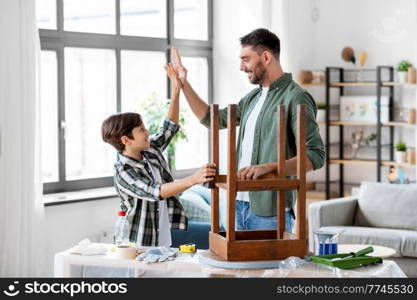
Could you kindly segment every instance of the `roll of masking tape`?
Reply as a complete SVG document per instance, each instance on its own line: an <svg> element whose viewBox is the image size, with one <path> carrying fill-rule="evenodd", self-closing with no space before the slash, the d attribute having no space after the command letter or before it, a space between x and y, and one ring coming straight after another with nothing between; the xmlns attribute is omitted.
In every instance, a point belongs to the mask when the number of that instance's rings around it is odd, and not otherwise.
<svg viewBox="0 0 417 300"><path fill-rule="evenodd" d="M121 246L117 246L116 249L115 254L117 258L124 259L135 259L137 255L137 253L136 249L130 246L120 245Z"/></svg>

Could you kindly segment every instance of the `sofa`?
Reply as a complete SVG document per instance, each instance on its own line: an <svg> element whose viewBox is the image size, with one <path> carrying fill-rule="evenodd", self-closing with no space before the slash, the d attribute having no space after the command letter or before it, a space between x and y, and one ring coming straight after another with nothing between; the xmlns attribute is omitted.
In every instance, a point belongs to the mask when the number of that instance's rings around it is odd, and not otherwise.
<svg viewBox="0 0 417 300"><path fill-rule="evenodd" d="M211 190L200 185L196 185L182 193L179 198L183 206L188 219L188 230L186 231L175 229L171 229L172 243L172 247L177 247L182 244L191 243L195 243L198 249L209 249L208 234L211 227L210 219L211 211L210 203L211 195ZM224 200L220 199L220 229L223 230L225 222L225 204Z"/></svg>
<svg viewBox="0 0 417 300"><path fill-rule="evenodd" d="M396 184L369 182L363 182L360 187L358 195L356 196L318 202L310 205L308 210L309 228L309 250L315 253L316 241L314 232L318 230L328 231L336 233L343 231L339 237L339 244L363 244L378 245L393 248L397 252L390 259L395 261L408 276L417 277L417 184Z"/></svg>

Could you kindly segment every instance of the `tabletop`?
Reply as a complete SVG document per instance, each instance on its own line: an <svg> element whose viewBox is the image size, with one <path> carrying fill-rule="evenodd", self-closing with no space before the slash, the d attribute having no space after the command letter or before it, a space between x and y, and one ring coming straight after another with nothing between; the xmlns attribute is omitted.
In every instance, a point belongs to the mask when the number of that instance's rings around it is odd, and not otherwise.
<svg viewBox="0 0 417 300"><path fill-rule="evenodd" d="M341 253L345 253L356 252L365 248L369 247L373 247L374 251L366 255L370 256L374 256L383 258L387 258L392 256L397 252L393 249L388 247L375 245L352 244L339 244L338 247L338 252Z"/></svg>
<svg viewBox="0 0 417 300"><path fill-rule="evenodd" d="M210 250L198 250L196 254L182 253L178 253L175 259L171 261L152 263L147 263L133 259L121 259L115 256L115 252L109 251L106 254L85 256L77 254L72 254L67 250L54 255L54 277L61 277L163 277L186 277L190 278L201 277L270 277L274 278L279 277L300 277L304 278L331 277L407 277L404 273L394 261L386 260L381 264L366 266L353 270L344 270L328 266L316 264L307 260L296 257L290 257L279 262L275 268L263 269L244 269L222 268L200 263L199 258L204 252ZM110 249L111 245L107 245Z"/></svg>

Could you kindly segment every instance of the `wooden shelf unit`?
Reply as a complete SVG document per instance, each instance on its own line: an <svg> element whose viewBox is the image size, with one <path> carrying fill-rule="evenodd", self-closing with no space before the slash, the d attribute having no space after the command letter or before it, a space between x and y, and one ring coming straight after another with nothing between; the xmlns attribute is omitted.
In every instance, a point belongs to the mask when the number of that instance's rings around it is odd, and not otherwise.
<svg viewBox="0 0 417 300"><path fill-rule="evenodd" d="M367 165L372 164L376 164L377 162L376 160L362 159L330 159L330 164L365 164ZM406 163L400 163L393 161L382 161L381 164L383 166L395 166L410 167L415 166L414 164Z"/></svg>
<svg viewBox="0 0 417 300"><path fill-rule="evenodd" d="M385 86L416 86L417 84L413 83L409 83L393 82L382 82L382 85Z"/></svg>
<svg viewBox="0 0 417 300"><path fill-rule="evenodd" d="M330 111L326 109L326 120L318 123L325 125L326 135L326 152L328 164L326 164L325 181L325 185L326 197L330 198L330 164L339 164L339 197L345 196L344 187L344 166L352 164L375 165L376 169L377 181L381 181L381 168L387 166L411 167L415 165L408 163L396 163L394 160L394 128L416 128L416 124L395 121L381 122L381 98L383 89L388 89L389 101L389 120L393 120L394 112L394 86L416 86L416 84L394 82L394 68L391 66L379 66L375 69L367 70L375 74L375 81L357 82L348 82L344 80L345 76L345 72L350 72L354 71L336 67L326 67L326 89L325 93L326 107L330 107L331 89L339 89L339 95L344 95L345 88L350 87L375 87L377 103L377 122L354 122L334 121L330 120ZM344 126L375 126L377 131L376 160L353 160L344 158ZM338 158L330 158L330 126L339 126L340 145ZM381 143L382 129L384 127L389 129L389 142L388 146L390 146L389 161L382 161L382 147L386 147ZM336 75L337 79L331 82L331 75ZM383 75L385 79L382 81Z"/></svg>
<svg viewBox="0 0 417 300"><path fill-rule="evenodd" d="M376 123L364 122L358 122L338 121L329 121L331 122L327 123L324 121L319 121L318 124L322 124L324 125L328 124L331 126L341 126L339 125L346 126L377 126L377 124ZM412 123L397 121L391 121L389 122L381 122L381 126L388 127L392 126L395 127L411 127L416 126L416 124Z"/></svg>
<svg viewBox="0 0 417 300"><path fill-rule="evenodd" d="M393 81L393 67L389 66L380 66L375 69L366 69L366 71L376 73L375 81L354 82L350 81L343 81L345 77L341 73L338 81L332 82L326 79L330 78L328 69L335 70L342 70L346 72L357 72L357 69L326 68L326 78L324 85L326 90L326 97L324 101L331 110L336 108L340 110L340 106L336 104L329 105L331 104L326 100L330 97L329 88L339 88L343 95L344 88L367 87L375 87L377 96L381 94L381 89L386 88L390 90L391 97L391 101L393 101L394 91L393 87L416 87L417 84L409 83L402 83ZM325 125L327 135L328 134L330 126L340 126L340 132L342 132L344 126L357 126L376 127L381 135L381 128L390 128L391 140L389 144L382 144L379 142L380 146L376 148L389 147L394 148L393 140L394 132L394 128L401 128L416 129L417 124L399 121L379 122L368 122L324 121L318 121L318 125ZM340 164L342 169L343 169L343 165L352 164L374 165L379 168L388 166L411 167L415 166L414 164L406 163L398 163L393 160L393 150L391 150L390 157L391 161L383 161L381 158L379 165L377 160L362 160L340 159L330 159L330 164ZM381 74L383 70L388 71L389 79L385 78L382 80ZM334 146L333 143L329 143L326 139L326 153L329 153L330 146ZM329 179L326 185L326 179L324 184L329 187L332 183ZM339 193L339 196L346 195L343 188L341 188L342 192ZM324 192L331 198L329 193L330 187ZM307 87L309 86L314 86L310 84L303 84L301 85ZM326 165L326 175L329 171L329 169ZM343 181L339 186L346 185ZM344 171L340 170L340 175ZM392 120L393 113L391 113L391 118ZM328 115L325 119L329 120ZM381 174L377 169L377 173ZM343 174L342 175L342 182L343 180Z"/></svg>
<svg viewBox="0 0 417 300"><path fill-rule="evenodd" d="M351 87L370 86L377 86L378 82L377 81L375 81L370 82L333 82L329 84L333 87ZM416 86L416 84L407 83L393 82L383 82L382 80L381 85L384 86Z"/></svg>
<svg viewBox="0 0 417 300"><path fill-rule="evenodd" d="M323 83L299 83L300 86L307 87L316 87L325 86L325 85L324 81Z"/></svg>
<svg viewBox="0 0 417 300"><path fill-rule="evenodd" d="M334 87L350 87L371 86L375 86L378 84L375 82L333 82L329 84L331 85L329 86Z"/></svg>

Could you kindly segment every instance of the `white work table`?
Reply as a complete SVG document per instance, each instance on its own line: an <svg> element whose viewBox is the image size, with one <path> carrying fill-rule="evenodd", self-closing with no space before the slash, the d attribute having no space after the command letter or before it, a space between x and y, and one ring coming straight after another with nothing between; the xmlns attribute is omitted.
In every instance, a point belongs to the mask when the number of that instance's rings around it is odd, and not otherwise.
<svg viewBox="0 0 417 300"><path fill-rule="evenodd" d="M311 278L324 277L407 277L396 263L387 259L381 264L362 267L354 270L343 270L327 266L314 264L296 257L291 257L281 262L278 268L264 269L226 269L203 264L199 262L198 255L207 250L200 250L194 255L183 253L178 253L177 257L171 261L152 263L147 263L130 259L118 259L113 252L109 251L105 254L99 255L84 256L77 254L70 254L68 250L56 254L54 265L54 277L61 277L159 277L185 277L189 278L204 277L267 277L271 278L284 277L307 277ZM110 249L112 245L104 245Z"/></svg>

